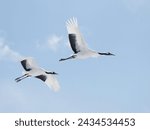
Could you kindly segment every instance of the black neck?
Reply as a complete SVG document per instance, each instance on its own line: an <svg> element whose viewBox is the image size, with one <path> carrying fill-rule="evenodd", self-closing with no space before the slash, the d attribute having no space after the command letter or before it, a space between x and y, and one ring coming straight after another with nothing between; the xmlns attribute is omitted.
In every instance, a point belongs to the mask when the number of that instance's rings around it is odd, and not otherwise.
<svg viewBox="0 0 150 130"><path fill-rule="evenodd" d="M47 72L47 71L44 73L49 74L56 74L58 73L52 72Z"/></svg>
<svg viewBox="0 0 150 130"><path fill-rule="evenodd" d="M110 52L106 53L100 53L100 52L97 54L104 55L115 55L111 53Z"/></svg>

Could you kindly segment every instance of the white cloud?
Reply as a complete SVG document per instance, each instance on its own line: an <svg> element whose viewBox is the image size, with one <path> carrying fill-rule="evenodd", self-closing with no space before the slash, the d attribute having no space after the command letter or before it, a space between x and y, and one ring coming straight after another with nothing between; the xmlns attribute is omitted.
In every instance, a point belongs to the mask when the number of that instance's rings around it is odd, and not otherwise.
<svg viewBox="0 0 150 130"><path fill-rule="evenodd" d="M50 36L46 39L44 43L42 43L39 41L37 41L36 46L37 48L44 49L48 48L54 51L58 51L57 50L62 42L63 42L63 37L62 36L52 35Z"/></svg>
<svg viewBox="0 0 150 130"><path fill-rule="evenodd" d="M55 51L56 51L60 44L63 38L60 36L53 35L49 37L48 40L48 44L49 48L50 48Z"/></svg>
<svg viewBox="0 0 150 130"><path fill-rule="evenodd" d="M15 61L16 61L20 60L24 57L22 56L17 52L16 52L13 50L8 46L6 41L2 38L0 38L0 59L7 59Z"/></svg>
<svg viewBox="0 0 150 130"><path fill-rule="evenodd" d="M130 11L133 13L136 13L140 8L145 6L145 4L146 6L148 1L146 0L124 0L122 1L128 9Z"/></svg>

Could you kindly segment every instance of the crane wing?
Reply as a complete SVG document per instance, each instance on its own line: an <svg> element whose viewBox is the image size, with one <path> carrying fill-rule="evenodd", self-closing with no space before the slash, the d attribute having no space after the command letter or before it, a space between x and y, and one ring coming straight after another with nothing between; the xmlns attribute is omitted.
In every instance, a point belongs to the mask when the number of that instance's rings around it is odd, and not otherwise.
<svg viewBox="0 0 150 130"><path fill-rule="evenodd" d="M75 18L71 18L73 19L69 19L66 23L68 34L69 39L71 47L74 52L74 53L78 53L79 51L83 51L87 49L87 46L80 32L79 27L77 21L77 19Z"/></svg>
<svg viewBox="0 0 150 130"><path fill-rule="evenodd" d="M47 78L45 81L45 83L46 83L48 87L52 88L55 92L59 90L60 88L59 84L55 76L51 74L46 74Z"/></svg>
<svg viewBox="0 0 150 130"><path fill-rule="evenodd" d="M46 83L46 85L54 90L55 92L59 90L60 88L59 84L56 78L56 77L51 74L40 74L42 75L34 76L37 78L41 80Z"/></svg>
<svg viewBox="0 0 150 130"><path fill-rule="evenodd" d="M32 57L29 57L21 61L21 64L26 71L29 71L33 68L38 68L38 66Z"/></svg>

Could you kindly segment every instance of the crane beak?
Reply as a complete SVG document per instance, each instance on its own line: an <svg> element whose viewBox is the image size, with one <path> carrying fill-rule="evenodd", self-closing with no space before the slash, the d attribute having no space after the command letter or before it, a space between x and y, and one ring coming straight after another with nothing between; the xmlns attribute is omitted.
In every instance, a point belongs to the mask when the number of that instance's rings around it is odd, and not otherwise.
<svg viewBox="0 0 150 130"><path fill-rule="evenodd" d="M58 75L58 73L54 72L46 72L48 71L44 72L47 74L51 74Z"/></svg>
<svg viewBox="0 0 150 130"><path fill-rule="evenodd" d="M54 72L51 74L58 75L58 73Z"/></svg>
<svg viewBox="0 0 150 130"><path fill-rule="evenodd" d="M104 55L111 56L115 56L115 55L109 52L107 53L100 53L100 52L97 54Z"/></svg>
<svg viewBox="0 0 150 130"><path fill-rule="evenodd" d="M105 55L108 55L115 56L115 55L109 52Z"/></svg>
<svg viewBox="0 0 150 130"><path fill-rule="evenodd" d="M115 54L110 53L110 55L115 56Z"/></svg>

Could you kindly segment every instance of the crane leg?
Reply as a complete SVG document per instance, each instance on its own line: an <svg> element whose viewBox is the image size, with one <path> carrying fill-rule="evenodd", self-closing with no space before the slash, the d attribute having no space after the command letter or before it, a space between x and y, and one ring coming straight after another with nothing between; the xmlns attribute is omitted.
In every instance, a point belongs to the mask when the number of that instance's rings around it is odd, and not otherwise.
<svg viewBox="0 0 150 130"><path fill-rule="evenodd" d="M30 76L26 74L24 74L24 75L19 77L14 80L17 82L18 82Z"/></svg>
<svg viewBox="0 0 150 130"><path fill-rule="evenodd" d="M67 58L63 58L58 61L62 61L70 59L73 59L77 56L73 55Z"/></svg>

